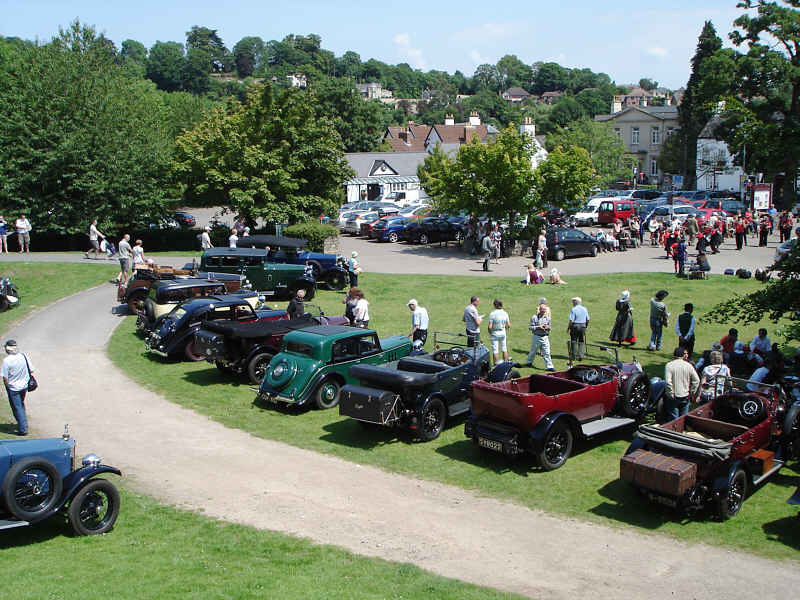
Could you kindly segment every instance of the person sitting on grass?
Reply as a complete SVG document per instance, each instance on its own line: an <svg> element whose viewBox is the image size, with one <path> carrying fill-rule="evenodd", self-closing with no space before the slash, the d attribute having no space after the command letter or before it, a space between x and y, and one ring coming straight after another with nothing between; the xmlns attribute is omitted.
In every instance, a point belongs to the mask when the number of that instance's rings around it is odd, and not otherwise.
<svg viewBox="0 0 800 600"><path fill-rule="evenodd" d="M526 267L526 279L524 283L527 285L543 283L544 277L541 271L532 263Z"/></svg>
<svg viewBox="0 0 800 600"><path fill-rule="evenodd" d="M555 267L551 269L549 280L549 284L564 284L568 283L562 279L558 271Z"/></svg>

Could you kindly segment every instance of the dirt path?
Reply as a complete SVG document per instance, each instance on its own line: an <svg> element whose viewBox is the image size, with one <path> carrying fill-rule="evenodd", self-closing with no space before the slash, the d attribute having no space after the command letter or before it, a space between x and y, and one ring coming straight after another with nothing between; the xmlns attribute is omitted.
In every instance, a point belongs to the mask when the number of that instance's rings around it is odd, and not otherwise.
<svg viewBox="0 0 800 600"><path fill-rule="evenodd" d="M29 399L29 415L36 435L58 435L68 422L82 452L94 451L123 470L129 483L163 501L201 511L216 518L309 538L317 542L340 546L360 554L413 563L441 575L541 598L707 598L792 597L800 585L800 572L795 564L784 564L722 549L681 543L670 539L556 517L441 484L421 481L251 436L219 424L140 388L115 368L105 354L105 346L119 319L108 310L113 291L111 286L93 289L61 301L18 326L10 333L33 358L41 388Z"/></svg>

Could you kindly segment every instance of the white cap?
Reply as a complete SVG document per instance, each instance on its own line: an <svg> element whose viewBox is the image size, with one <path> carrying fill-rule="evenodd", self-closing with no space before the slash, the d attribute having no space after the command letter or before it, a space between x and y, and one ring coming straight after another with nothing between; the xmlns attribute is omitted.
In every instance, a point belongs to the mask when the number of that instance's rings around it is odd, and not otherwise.
<svg viewBox="0 0 800 600"><path fill-rule="evenodd" d="M571 300L580 304L582 301L580 297L573 297Z"/></svg>
<svg viewBox="0 0 800 600"><path fill-rule="evenodd" d="M417 306L418 304L417 300L412 298L407 302L407 306L411 306L412 305Z"/></svg>
<svg viewBox="0 0 800 600"><path fill-rule="evenodd" d="M358 256L358 252L356 251L352 251L351 256L352 257L354 258Z"/></svg>

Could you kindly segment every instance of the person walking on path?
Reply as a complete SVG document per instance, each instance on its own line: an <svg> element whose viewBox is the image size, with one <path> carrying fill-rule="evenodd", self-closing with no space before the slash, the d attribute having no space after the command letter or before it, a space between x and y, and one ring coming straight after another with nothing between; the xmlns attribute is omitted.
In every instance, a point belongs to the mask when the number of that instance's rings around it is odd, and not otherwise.
<svg viewBox="0 0 800 600"><path fill-rule="evenodd" d="M347 261L348 271L350 282L351 287L358 287L358 277L362 270L358 260L357 259L358 255L358 251L352 251L351 256Z"/></svg>
<svg viewBox="0 0 800 600"><path fill-rule="evenodd" d="M617 316L609 338L612 341L616 341L620 347L623 342L629 343L632 345L636 342L636 338L634 330L634 324L632 316L633 309L630 302L630 292L626 290L621 293L620 297L616 302L616 306Z"/></svg>
<svg viewBox="0 0 800 600"><path fill-rule="evenodd" d="M734 221L734 229L736 244L736 250L741 251L746 243L746 227L744 219L740 216Z"/></svg>
<svg viewBox="0 0 800 600"><path fill-rule="evenodd" d="M89 259L89 254L90 252L94 253L94 258L96 260L100 251L100 240L104 239L105 235L100 232L97 227L97 219L93 219L90 225L88 234L91 247L85 254L85 258Z"/></svg>
<svg viewBox="0 0 800 600"><path fill-rule="evenodd" d="M689 245L694 245L696 236L699 231L699 225L697 220L694 215L690 215L686 221L685 228L686 233L688 236L688 241Z"/></svg>
<svg viewBox="0 0 800 600"><path fill-rule="evenodd" d="M123 286L127 285L129 271L131 267L132 249L129 242L131 235L126 233L120 241L118 247L118 253L120 265L120 273L117 278L118 283Z"/></svg>
<svg viewBox="0 0 800 600"><path fill-rule="evenodd" d="M421 348L426 344L429 322L429 318L428 311L423 307L419 306L417 300L412 298L407 303L408 308L412 311L411 320L411 331L408 337L412 339L412 345L414 349Z"/></svg>
<svg viewBox="0 0 800 600"><path fill-rule="evenodd" d="M679 275L683 275L685 271L685 264L687 256L687 247L685 239L681 237L676 244L673 252L674 266L675 273Z"/></svg>
<svg viewBox="0 0 800 600"><path fill-rule="evenodd" d="M490 271L490 263L491 257L493 250L492 241L490 235L487 233L482 237L481 242L481 252L483 256L483 271Z"/></svg>
<svg viewBox="0 0 800 600"><path fill-rule="evenodd" d="M532 332L532 339L531 348L526 361L526 366L532 367L537 354L541 352L547 371L554 371L550 350L549 334L551 329L551 313L545 297L539 299L538 311L530 318L529 330Z"/></svg>
<svg viewBox="0 0 800 600"><path fill-rule="evenodd" d="M472 296L469 304L465 307L462 320L465 324L465 328L467 337L467 343L469 347L474 347L480 339L480 326L483 320L483 315L479 315L477 308L480 302L479 296Z"/></svg>
<svg viewBox="0 0 800 600"><path fill-rule="evenodd" d="M495 223L494 228L491 235L493 252L495 260L495 264L499 264L499 260L501 256L502 242L502 233L500 229L499 223Z"/></svg>
<svg viewBox="0 0 800 600"><path fill-rule="evenodd" d="M679 346L687 350L689 358L692 356L695 342L695 332L696 320L692 313L693 311L693 303L686 303L684 306L684 312L676 318L675 332L678 336Z"/></svg>
<svg viewBox="0 0 800 600"><path fill-rule="evenodd" d="M493 360L495 366L499 361L500 352L502 352L503 362L508 361L509 357L507 347L507 330L511 328L510 318L508 314L503 308L503 303L499 298L493 301L494 310L489 314L487 326L487 331L490 337Z"/></svg>
<svg viewBox="0 0 800 600"><path fill-rule="evenodd" d="M137 239L132 249L132 262L134 270L139 265L144 265L146 261L145 258L143 248L143 242L141 239Z"/></svg>
<svg viewBox="0 0 800 600"><path fill-rule="evenodd" d="M209 249L215 247L211 241L210 234L211 228L210 226L206 226L200 237L201 243L201 248L203 252Z"/></svg>
<svg viewBox="0 0 800 600"><path fill-rule="evenodd" d="M668 416L668 420L673 420L688 412L690 400L698 390L700 383L699 377L693 366L689 361L689 355L686 349L678 346L674 351L674 359L665 365L665 384L664 409Z"/></svg>
<svg viewBox="0 0 800 600"><path fill-rule="evenodd" d="M569 351L570 367L575 360L583 360L585 356L586 330L588 328L590 317L588 310L582 304L582 299L579 297L573 297L572 302L573 306L569 314L569 321L567 329L570 336Z"/></svg>
<svg viewBox="0 0 800 600"><path fill-rule="evenodd" d="M660 289L650 301L650 319L651 337L648 350L660 350L662 342L663 331L663 327L667 325L669 317L664 300L668 295L668 291Z"/></svg>
<svg viewBox="0 0 800 600"><path fill-rule="evenodd" d="M25 405L25 400L30 380L34 369L29 359L23 354L19 354L16 340L11 339L5 342L5 351L8 355L3 361L0 369L13 415L17 423L17 435L24 436L28 434L28 426Z"/></svg>
<svg viewBox="0 0 800 600"><path fill-rule="evenodd" d="M8 234L7 228L8 226L3 216L0 214L0 253L4 253L8 254L7 236Z"/></svg>
<svg viewBox="0 0 800 600"><path fill-rule="evenodd" d="M19 218L15 222L15 227L17 235L19 247L19 253L30 253L30 234L32 227L29 221L24 214L21 214Z"/></svg>
<svg viewBox="0 0 800 600"><path fill-rule="evenodd" d="M791 232L793 225L793 220L791 212L785 210L781 215L779 219L779 224L780 242L789 241L791 238Z"/></svg>

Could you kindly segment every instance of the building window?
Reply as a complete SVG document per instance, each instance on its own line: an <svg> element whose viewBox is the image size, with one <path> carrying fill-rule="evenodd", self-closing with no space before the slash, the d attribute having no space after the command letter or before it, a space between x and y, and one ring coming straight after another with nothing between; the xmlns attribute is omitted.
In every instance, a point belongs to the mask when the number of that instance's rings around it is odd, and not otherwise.
<svg viewBox="0 0 800 600"><path fill-rule="evenodd" d="M654 126L651 130L651 143L654 144L660 144L660 129L658 126Z"/></svg>
<svg viewBox="0 0 800 600"><path fill-rule="evenodd" d="M617 127L613 129L615 134L619 139L621 136L621 129Z"/></svg>
<svg viewBox="0 0 800 600"><path fill-rule="evenodd" d="M657 160L655 159L651 159L650 166L650 172L651 176L657 176L658 174L658 169Z"/></svg>
<svg viewBox="0 0 800 600"><path fill-rule="evenodd" d="M637 127L632 127L631 132L631 144L634 145L638 145L639 143L639 128Z"/></svg>

